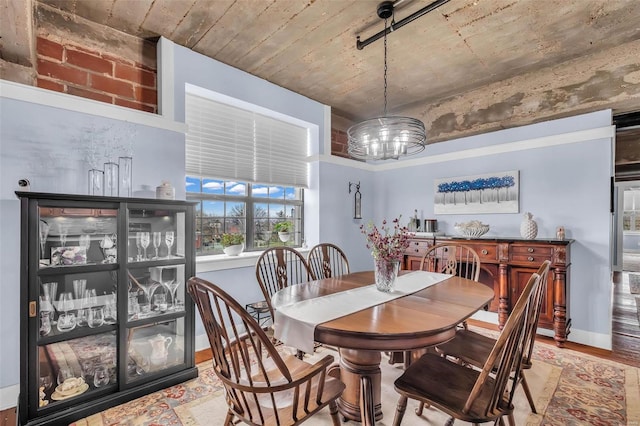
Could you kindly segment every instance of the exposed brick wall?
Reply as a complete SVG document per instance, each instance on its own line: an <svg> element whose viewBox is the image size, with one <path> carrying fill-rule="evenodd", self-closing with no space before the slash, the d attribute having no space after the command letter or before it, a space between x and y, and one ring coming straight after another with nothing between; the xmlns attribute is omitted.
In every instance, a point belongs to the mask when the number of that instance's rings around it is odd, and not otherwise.
<svg viewBox="0 0 640 426"><path fill-rule="evenodd" d="M37 86L42 88L144 111L157 113L156 70L137 62L70 43L62 43L39 35L36 42L37 56Z"/></svg>
<svg viewBox="0 0 640 426"><path fill-rule="evenodd" d="M347 149L347 140L348 142L347 134L343 131L335 129L331 129L331 154L334 155L343 157L350 158Z"/></svg>

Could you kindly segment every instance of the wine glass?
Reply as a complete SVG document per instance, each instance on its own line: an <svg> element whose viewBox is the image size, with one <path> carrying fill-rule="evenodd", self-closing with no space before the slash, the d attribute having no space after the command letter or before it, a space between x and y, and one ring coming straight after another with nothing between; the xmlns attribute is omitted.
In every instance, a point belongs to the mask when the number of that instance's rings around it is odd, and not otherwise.
<svg viewBox="0 0 640 426"><path fill-rule="evenodd" d="M139 261L141 260L141 246L142 232L136 232L136 240L137 256L136 260Z"/></svg>
<svg viewBox="0 0 640 426"><path fill-rule="evenodd" d="M167 257L171 258L171 253L172 247L174 243L174 232L172 231L167 231L165 234L165 242L167 246L168 250L168 255Z"/></svg>
<svg viewBox="0 0 640 426"><path fill-rule="evenodd" d="M171 310L176 310L176 293L177 289L180 284L180 282L176 280L168 280L163 283L163 285L167 288L171 295Z"/></svg>
<svg viewBox="0 0 640 426"><path fill-rule="evenodd" d="M49 233L50 227L47 222L41 219L40 218L39 225L39 233L41 253L41 259L45 259L45 249L47 238Z"/></svg>
<svg viewBox="0 0 640 426"><path fill-rule="evenodd" d="M97 388L104 386L108 384L110 379L108 369L105 365L100 365L95 367L94 372L94 386Z"/></svg>
<svg viewBox="0 0 640 426"><path fill-rule="evenodd" d="M144 260L148 259L147 258L147 251L146 251L150 243L150 236L149 232L142 232L141 235L140 243L143 249Z"/></svg>
<svg viewBox="0 0 640 426"><path fill-rule="evenodd" d="M153 238L152 243L155 250L155 257L157 260L158 256L158 250L161 244L161 232L153 232Z"/></svg>
<svg viewBox="0 0 640 426"><path fill-rule="evenodd" d="M146 306L151 307L152 300L152 296L155 291L160 285L157 281L151 281L146 283L140 283L140 285L143 290L145 294L146 300ZM150 312L146 312L141 308L140 316L145 316Z"/></svg>

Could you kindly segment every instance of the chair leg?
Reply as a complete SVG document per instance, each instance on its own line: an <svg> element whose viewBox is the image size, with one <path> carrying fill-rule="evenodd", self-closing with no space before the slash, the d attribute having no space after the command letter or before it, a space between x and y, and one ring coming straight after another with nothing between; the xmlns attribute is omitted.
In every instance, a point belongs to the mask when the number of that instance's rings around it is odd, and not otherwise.
<svg viewBox="0 0 640 426"><path fill-rule="evenodd" d="M233 425L233 421L232 421L234 417L233 413L230 411L228 411L224 422L224 426L231 426Z"/></svg>
<svg viewBox="0 0 640 426"><path fill-rule="evenodd" d="M430 406L430 404L424 402L420 402L418 408L416 408L415 412L417 416L422 416L424 408L429 408Z"/></svg>
<svg viewBox="0 0 640 426"><path fill-rule="evenodd" d="M341 425L341 421L340 421L338 409L337 404L335 400L334 400L329 403L329 408L333 426L339 426Z"/></svg>
<svg viewBox="0 0 640 426"><path fill-rule="evenodd" d="M399 400L398 401L396 411L393 422L393 426L400 426L401 423L405 412L406 410L408 398L406 396L402 395L401 395Z"/></svg>
<svg viewBox="0 0 640 426"><path fill-rule="evenodd" d="M524 372L522 372L521 375L521 379L523 391L524 391L528 401L530 405L531 411L532 413L537 414L535 404L532 397L531 392L525 377Z"/></svg>

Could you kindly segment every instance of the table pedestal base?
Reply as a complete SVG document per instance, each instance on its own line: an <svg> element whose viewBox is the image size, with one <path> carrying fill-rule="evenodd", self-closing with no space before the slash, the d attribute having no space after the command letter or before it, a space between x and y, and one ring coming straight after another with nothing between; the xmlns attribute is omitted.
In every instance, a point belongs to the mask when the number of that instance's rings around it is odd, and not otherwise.
<svg viewBox="0 0 640 426"><path fill-rule="evenodd" d="M346 387L337 403L339 410L345 419L362 422L363 425L372 425L383 418L381 399L381 372L380 367L381 355L379 351L356 350L350 349L339 349L340 355L340 379L345 383Z"/></svg>

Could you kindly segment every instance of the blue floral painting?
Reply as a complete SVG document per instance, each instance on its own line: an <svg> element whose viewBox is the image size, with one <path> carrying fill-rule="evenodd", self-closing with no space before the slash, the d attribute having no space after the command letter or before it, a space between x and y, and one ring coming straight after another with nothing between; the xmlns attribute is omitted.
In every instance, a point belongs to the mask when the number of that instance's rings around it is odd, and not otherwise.
<svg viewBox="0 0 640 426"><path fill-rule="evenodd" d="M436 179L434 185L434 214L468 214L491 213L519 213L519 171L510 171L508 172L499 172L481 175Z"/></svg>

